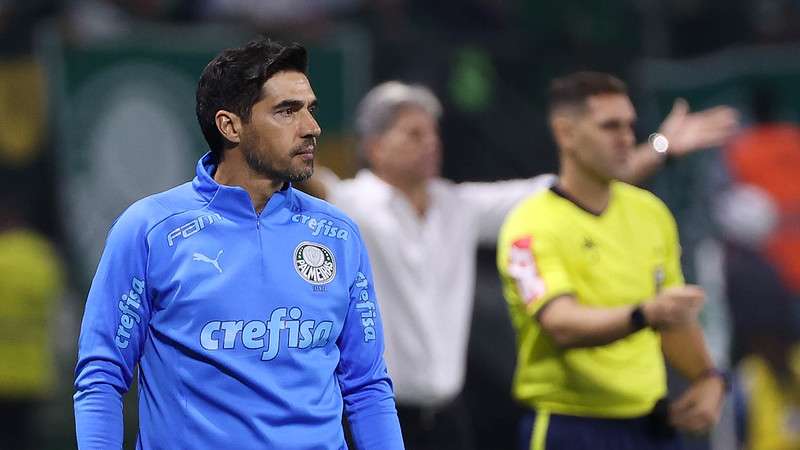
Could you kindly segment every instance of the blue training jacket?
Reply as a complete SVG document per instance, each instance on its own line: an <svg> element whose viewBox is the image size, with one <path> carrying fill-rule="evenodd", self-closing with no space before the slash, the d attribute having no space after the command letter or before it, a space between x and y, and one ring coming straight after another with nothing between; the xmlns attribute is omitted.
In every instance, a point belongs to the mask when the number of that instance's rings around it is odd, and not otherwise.
<svg viewBox="0 0 800 450"><path fill-rule="evenodd" d="M257 215L245 189L217 184L213 179L214 160L207 154L198 162L195 180L136 202L119 217L111 229L88 296L79 343L74 402L79 449L120 449L122 445L122 395L128 390L138 364L139 388L139 436L136 449L200 450L205 449L346 449L340 417L344 406L358 449L403 449L391 384L383 358L383 336L367 253L356 225L334 206L287 186L272 195L262 213Z"/></svg>

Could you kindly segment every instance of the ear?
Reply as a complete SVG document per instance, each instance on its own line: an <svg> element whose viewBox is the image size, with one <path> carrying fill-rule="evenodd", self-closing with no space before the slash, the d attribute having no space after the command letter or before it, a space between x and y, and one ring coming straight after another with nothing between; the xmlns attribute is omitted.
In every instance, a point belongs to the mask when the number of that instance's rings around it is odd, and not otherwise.
<svg viewBox="0 0 800 450"><path fill-rule="evenodd" d="M383 159L383 155L380 149L380 136L371 136L366 138L363 144L364 157L370 168L380 167L381 161Z"/></svg>
<svg viewBox="0 0 800 450"><path fill-rule="evenodd" d="M218 110L215 116L215 122L219 131L224 138L230 142L237 144L241 141L242 121L237 114L224 110Z"/></svg>
<svg viewBox="0 0 800 450"><path fill-rule="evenodd" d="M568 149L573 147L575 132L575 120L569 115L556 113L551 116L550 121L551 129L557 146L561 149Z"/></svg>

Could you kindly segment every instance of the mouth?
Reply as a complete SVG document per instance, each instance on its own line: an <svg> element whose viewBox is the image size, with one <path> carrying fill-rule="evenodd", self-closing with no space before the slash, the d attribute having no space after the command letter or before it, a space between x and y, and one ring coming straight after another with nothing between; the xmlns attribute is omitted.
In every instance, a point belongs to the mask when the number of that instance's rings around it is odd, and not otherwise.
<svg viewBox="0 0 800 450"><path fill-rule="evenodd" d="M616 154L616 158L621 161L626 161L631 157L633 150L634 149L627 147L623 147L625 148L619 148Z"/></svg>
<svg viewBox="0 0 800 450"><path fill-rule="evenodd" d="M305 160L313 159L316 152L316 147L312 144L313 145L305 145L299 148L294 152L294 156L298 156Z"/></svg>

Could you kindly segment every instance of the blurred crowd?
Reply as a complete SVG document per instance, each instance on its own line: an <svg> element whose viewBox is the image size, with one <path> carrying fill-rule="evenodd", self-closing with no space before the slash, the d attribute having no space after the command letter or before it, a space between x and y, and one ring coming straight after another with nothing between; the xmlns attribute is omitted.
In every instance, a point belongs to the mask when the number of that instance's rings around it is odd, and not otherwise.
<svg viewBox="0 0 800 450"><path fill-rule="evenodd" d="M341 177L353 176L360 160L354 144L356 101L378 83L394 79L426 85L441 101L440 129L443 177L459 182L518 178L556 172L556 152L546 127L544 100L548 79L575 69L607 70L628 79L641 112L637 127L642 139L657 129L676 97L686 97L693 109L726 104L740 111L740 129L722 144L672 161L645 183L671 207L680 225L686 276L709 292L704 323L717 364L734 372L735 386L725 418L712 439L697 440L697 448L800 449L800 258L800 62L800 2L793 0L546 1L516 0L421 1L417 0L269 0L0 0L0 269L0 449L61 449L74 448L71 395L78 321L107 226L132 200L190 176L191 160L204 152L193 117L193 86L207 56L260 32L285 40L302 42L312 48L312 78L324 111L330 97L338 110L322 121L321 160ZM509 396L514 359L513 333L500 291L491 243L477 251L478 271L461 401L471 417L475 449L513 449L520 409ZM116 84L108 73L150 69L146 75L182 97L173 101L136 84ZM162 75L163 60L181 61L185 75ZM137 171L140 158L157 167L150 174ZM191 156L176 154L178 148L188 148Z"/></svg>

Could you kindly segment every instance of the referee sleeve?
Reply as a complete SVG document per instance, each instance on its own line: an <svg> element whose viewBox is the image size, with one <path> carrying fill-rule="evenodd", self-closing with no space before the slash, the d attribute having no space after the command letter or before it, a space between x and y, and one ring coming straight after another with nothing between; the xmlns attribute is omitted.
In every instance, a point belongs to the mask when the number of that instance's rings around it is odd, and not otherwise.
<svg viewBox="0 0 800 450"><path fill-rule="evenodd" d="M501 233L500 246L498 257L499 268L504 279L504 288L507 298L518 300L530 315L535 315L548 301L560 296L573 293L574 289L566 268L566 259L561 253L556 236L546 230L536 230L525 232Z"/></svg>
<svg viewBox="0 0 800 450"><path fill-rule="evenodd" d="M359 269L350 288L350 304L342 332L337 343L340 349L340 361L336 372L343 395L345 411L351 427L352 435L359 450L399 450L404 448L391 383L383 357L384 344L380 313L376 299L370 265L364 244L360 242L361 253Z"/></svg>
<svg viewBox="0 0 800 450"><path fill-rule="evenodd" d="M75 376L74 407L78 448L82 450L97 449L121 449L123 433L122 396L129 388L139 359L149 320L150 312L146 282L146 272L148 249L146 241L146 221L142 214L136 214L142 207L134 205L120 217L110 230L102 257L91 286L85 308L78 346L78 359Z"/></svg>

